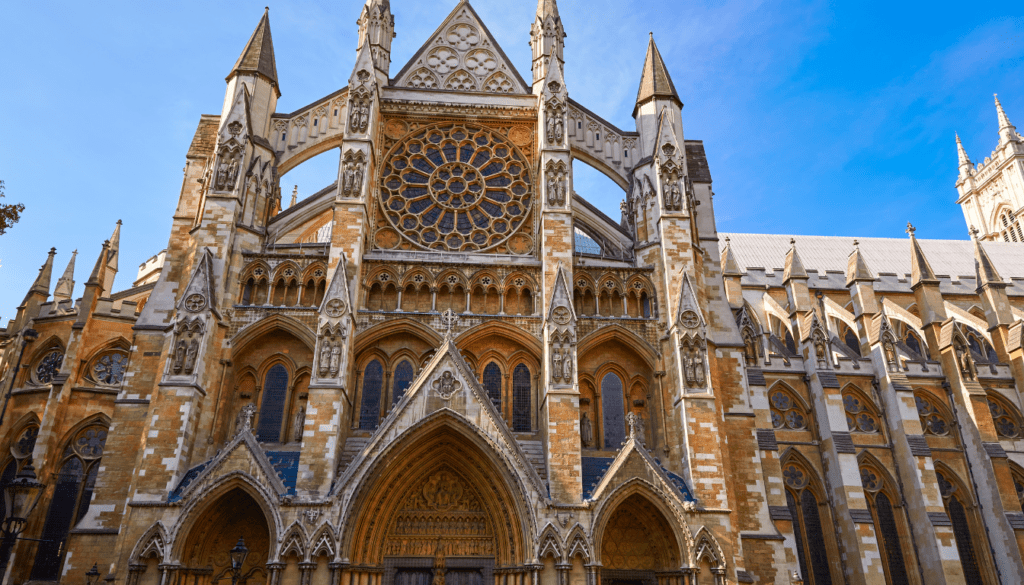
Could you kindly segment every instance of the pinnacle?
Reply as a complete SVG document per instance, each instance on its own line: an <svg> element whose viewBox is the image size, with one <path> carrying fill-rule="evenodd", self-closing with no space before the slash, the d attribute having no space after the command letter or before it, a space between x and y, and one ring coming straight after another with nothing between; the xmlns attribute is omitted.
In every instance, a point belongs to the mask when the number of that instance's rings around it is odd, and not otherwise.
<svg viewBox="0 0 1024 585"><path fill-rule="evenodd" d="M877 280L868 266L861 250L858 239L853 241L854 249L848 258L847 275L847 286L860 281L872 281Z"/></svg>
<svg viewBox="0 0 1024 585"><path fill-rule="evenodd" d="M652 33L650 33L649 45L643 69L641 82L637 98L637 105L655 98L666 98L674 100L682 105L681 101L655 42Z"/></svg>
<svg viewBox="0 0 1024 585"><path fill-rule="evenodd" d="M956 140L957 150L958 154L959 166L969 166L972 164L962 144L961 140L957 134L955 134Z"/></svg>
<svg viewBox="0 0 1024 585"><path fill-rule="evenodd" d="M722 257L721 262L724 276L742 276L743 273L733 251L732 251L730 238L726 237L726 245L722 252Z"/></svg>
<svg viewBox="0 0 1024 585"><path fill-rule="evenodd" d="M542 20L548 16L552 16L557 19L559 18L558 8L557 7L557 0L538 0L537 17Z"/></svg>
<svg viewBox="0 0 1024 585"><path fill-rule="evenodd" d="M46 260L42 266L36 279L29 291L29 294L38 293L48 296L51 280L53 263L56 252L56 248L51 248L49 252Z"/></svg>
<svg viewBox="0 0 1024 585"><path fill-rule="evenodd" d="M975 253L975 260L976 280L978 288L994 285L999 286L1006 286L1002 278L978 238L979 231L972 226L971 234Z"/></svg>
<svg viewBox="0 0 1024 585"><path fill-rule="evenodd" d="M254 73L264 76L276 87L277 83L277 72L269 21L269 7L267 7L257 26L242 52L227 79L241 73Z"/></svg>
<svg viewBox="0 0 1024 585"><path fill-rule="evenodd" d="M938 280L920 245L915 235L916 229L913 225L908 222L907 232L909 235L911 243L911 267L912 271L911 286L912 288L920 284L937 284Z"/></svg>
<svg viewBox="0 0 1024 585"><path fill-rule="evenodd" d="M808 275L803 265L802 260L798 254L795 239L790 238L791 248L786 258L784 274L783 278L784 282L793 279L809 279Z"/></svg>

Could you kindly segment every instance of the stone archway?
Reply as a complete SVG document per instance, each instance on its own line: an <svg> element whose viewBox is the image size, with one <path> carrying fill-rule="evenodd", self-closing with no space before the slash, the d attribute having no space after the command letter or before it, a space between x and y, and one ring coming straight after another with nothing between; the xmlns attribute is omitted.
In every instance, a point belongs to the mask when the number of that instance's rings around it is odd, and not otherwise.
<svg viewBox="0 0 1024 585"><path fill-rule="evenodd" d="M375 470L366 480L353 501L346 546L352 564L384 571L382 585L430 585L441 572L447 585L481 585L494 582L495 567L512 572L517 567L525 572L530 559L525 535L528 510L506 468L496 463L484 446L447 422L442 422L403 442L403 446L388 456L389 464Z"/></svg>
<svg viewBox="0 0 1024 585"><path fill-rule="evenodd" d="M206 509L193 523L180 551L181 573L199 578L194 582L213 585L230 583L229 569L230 565L229 551L234 547L240 537L244 537L249 553L242 570L242 574L249 574L249 578L242 585L263 585L268 583L266 565L270 556L270 533L267 520L262 509L255 499L240 487L228 491L209 504Z"/></svg>
<svg viewBox="0 0 1024 585"><path fill-rule="evenodd" d="M636 493L625 498L610 515L604 526L601 542L601 585L654 585L659 582L658 576L678 572L681 566L678 543L670 523L656 506L644 496Z"/></svg>

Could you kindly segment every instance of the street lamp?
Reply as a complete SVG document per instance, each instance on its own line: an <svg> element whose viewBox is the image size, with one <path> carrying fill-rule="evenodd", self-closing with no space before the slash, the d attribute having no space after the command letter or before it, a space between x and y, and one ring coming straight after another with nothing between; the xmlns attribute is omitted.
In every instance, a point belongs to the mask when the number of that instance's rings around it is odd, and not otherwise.
<svg viewBox="0 0 1024 585"><path fill-rule="evenodd" d="M240 536L239 540L235 547L230 551L230 555L232 579L232 585L236 585L241 577L241 573L244 562L248 555L249 551L245 545L243 537Z"/></svg>
<svg viewBox="0 0 1024 585"><path fill-rule="evenodd" d="M97 564L94 563L93 567L86 573L87 585L96 585L98 581L100 575Z"/></svg>
<svg viewBox="0 0 1024 585"><path fill-rule="evenodd" d="M28 328L22 334L22 343L18 358L4 401L3 407L0 411L0 425L2 425L13 387L20 369L22 360L27 344L36 341L39 336L38 332L32 328Z"/></svg>
<svg viewBox="0 0 1024 585"><path fill-rule="evenodd" d="M44 485L37 481L33 466L30 459L13 480L3 486L5 513L4 519L0 529L2 533L2 543L0 543L0 580L6 573L7 567L13 548L18 536L24 529L27 517L35 507L43 492Z"/></svg>

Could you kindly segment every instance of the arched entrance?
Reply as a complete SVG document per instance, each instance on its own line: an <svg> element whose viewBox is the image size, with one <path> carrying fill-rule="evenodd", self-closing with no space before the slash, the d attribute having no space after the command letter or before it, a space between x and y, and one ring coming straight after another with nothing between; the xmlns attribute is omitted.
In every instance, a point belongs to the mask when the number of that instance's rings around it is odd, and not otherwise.
<svg viewBox="0 0 1024 585"><path fill-rule="evenodd" d="M495 574L527 574L528 548L524 525L530 513L511 470L498 460L479 436L446 417L439 417L403 440L395 449L380 458L388 463L380 465L364 480L351 505L345 546L353 566L364 567L371 573L383 572L382 585L431 585L442 575L444 585L482 585L493 583Z"/></svg>
<svg viewBox="0 0 1024 585"><path fill-rule="evenodd" d="M181 561L181 574L196 578L188 581L197 585L225 585L231 582L229 552L242 536L249 551L241 573L248 576L241 585L263 585L267 583L266 564L269 558L270 542L268 523L261 507L246 491L240 488L235 488L228 491L209 504L204 512L194 521L178 555Z"/></svg>
<svg viewBox="0 0 1024 585"><path fill-rule="evenodd" d="M669 522L658 508L644 495L634 493L623 500L610 515L604 525L600 542L601 558L601 585L655 585L661 582L682 583L680 549L675 534ZM677 578L666 581L671 575Z"/></svg>

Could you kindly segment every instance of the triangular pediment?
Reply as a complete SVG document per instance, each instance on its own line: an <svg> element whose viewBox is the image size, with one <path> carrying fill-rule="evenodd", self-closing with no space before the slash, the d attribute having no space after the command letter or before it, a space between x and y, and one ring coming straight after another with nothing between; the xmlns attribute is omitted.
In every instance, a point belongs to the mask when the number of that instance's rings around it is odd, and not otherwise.
<svg viewBox="0 0 1024 585"><path fill-rule="evenodd" d="M446 338L441 347L408 389L403 397L374 433L369 442L337 481L334 489L357 484L379 458L385 455L389 447L397 443L406 433L411 432L425 420L438 416L449 416L474 429L515 468L523 479L539 493L546 495L544 484L514 436L478 381L473 371L450 338Z"/></svg>
<svg viewBox="0 0 1024 585"><path fill-rule="evenodd" d="M179 300L177 307L180 315L184 312L193 313L200 313L208 310L219 316L215 306L213 256L208 248L204 248L204 252L197 263L184 293Z"/></svg>
<svg viewBox="0 0 1024 585"><path fill-rule="evenodd" d="M594 490L590 499L598 502L623 485L638 480L665 496L681 511L695 511L696 502L689 488L681 477L669 474L636 438L630 438L625 443Z"/></svg>
<svg viewBox="0 0 1024 585"><path fill-rule="evenodd" d="M193 471L186 473L177 486L171 493L171 501L185 501L194 495L201 495L224 477L237 473L244 474L272 493L284 497L289 490L251 432L251 428L244 428L211 460L202 466L198 474L190 478Z"/></svg>
<svg viewBox="0 0 1024 585"><path fill-rule="evenodd" d="M461 1L452 12L395 78L392 86L472 92L529 94L528 85L512 64L468 1Z"/></svg>

